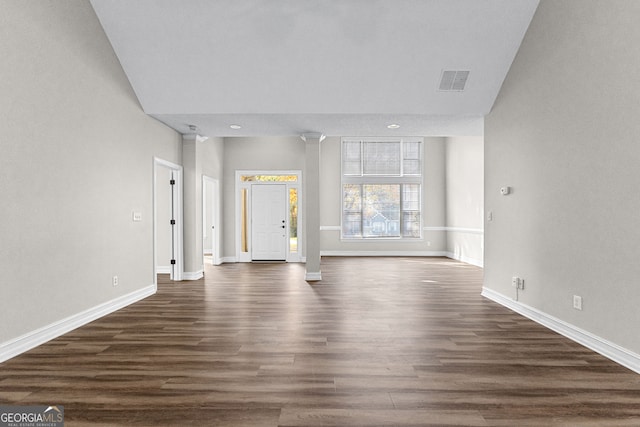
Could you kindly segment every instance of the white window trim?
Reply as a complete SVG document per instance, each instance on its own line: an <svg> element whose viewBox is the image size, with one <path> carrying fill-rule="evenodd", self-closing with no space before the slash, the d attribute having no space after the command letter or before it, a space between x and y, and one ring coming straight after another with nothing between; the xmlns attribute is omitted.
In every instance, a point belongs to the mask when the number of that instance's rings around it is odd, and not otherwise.
<svg viewBox="0 0 640 427"><path fill-rule="evenodd" d="M401 242L418 242L424 240L423 226L424 222L423 214L424 210L424 167L425 163L424 154L424 138L418 137L403 137L399 138L377 137L341 137L340 152L341 180L340 191L340 240L343 242L360 243L388 241ZM420 226L419 224L420 237L345 237L343 233L344 227L343 223L344 217L343 191L345 184L420 184ZM401 165L401 175L383 175L375 176L363 174L363 168L361 163L361 175L345 175L343 169L344 165L343 156L344 153L343 148L343 142L399 142L402 144L405 142L420 142L420 153L421 171L420 175L402 175L403 166ZM364 156L361 155L361 162L364 162ZM405 152L401 144L401 153Z"/></svg>

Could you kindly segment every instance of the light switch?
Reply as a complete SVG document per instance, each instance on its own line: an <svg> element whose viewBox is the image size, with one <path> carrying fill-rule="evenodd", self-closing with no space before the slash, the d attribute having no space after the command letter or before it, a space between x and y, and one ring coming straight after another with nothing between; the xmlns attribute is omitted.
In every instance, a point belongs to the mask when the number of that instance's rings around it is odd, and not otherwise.
<svg viewBox="0 0 640 427"><path fill-rule="evenodd" d="M132 217L133 217L133 221L136 222L142 221L142 216L141 212L134 211Z"/></svg>

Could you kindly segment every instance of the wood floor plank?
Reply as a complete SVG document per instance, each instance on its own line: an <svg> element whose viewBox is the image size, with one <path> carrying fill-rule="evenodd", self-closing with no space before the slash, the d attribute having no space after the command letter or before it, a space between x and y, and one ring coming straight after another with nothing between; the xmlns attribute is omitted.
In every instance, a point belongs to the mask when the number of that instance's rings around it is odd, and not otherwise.
<svg viewBox="0 0 640 427"><path fill-rule="evenodd" d="M349 426L457 426L463 425L468 426L486 426L487 424L483 417L476 411L408 410L381 410L377 409L363 410L328 409L313 409L301 411L284 408L280 420L280 426L285 427L336 426L334 427Z"/></svg>
<svg viewBox="0 0 640 427"><path fill-rule="evenodd" d="M547 329L481 297L482 269L444 258L322 258L323 281L311 284L304 281L304 264L229 264L206 267L204 280L174 283L161 275L155 295L69 333L0 365L0 404L64 404L67 426L187 425L254 426L417 426L440 425L498 426L615 426L640 425L640 376Z"/></svg>

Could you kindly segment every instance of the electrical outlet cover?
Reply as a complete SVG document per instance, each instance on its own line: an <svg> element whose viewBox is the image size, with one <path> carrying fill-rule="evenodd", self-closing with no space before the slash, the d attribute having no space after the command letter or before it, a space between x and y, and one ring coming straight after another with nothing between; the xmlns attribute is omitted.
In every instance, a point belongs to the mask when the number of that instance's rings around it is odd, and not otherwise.
<svg viewBox="0 0 640 427"><path fill-rule="evenodd" d="M573 308L577 310L582 310L582 297L575 295L573 297Z"/></svg>

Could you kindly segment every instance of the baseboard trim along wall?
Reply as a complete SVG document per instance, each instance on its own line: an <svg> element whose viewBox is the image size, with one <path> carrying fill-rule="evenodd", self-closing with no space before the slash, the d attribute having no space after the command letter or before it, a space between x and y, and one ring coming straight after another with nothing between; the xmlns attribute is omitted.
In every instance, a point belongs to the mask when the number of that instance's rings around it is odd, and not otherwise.
<svg viewBox="0 0 640 427"><path fill-rule="evenodd" d="M171 272L171 266L157 266L156 269L156 274L170 274Z"/></svg>
<svg viewBox="0 0 640 427"><path fill-rule="evenodd" d="M352 256L385 256L428 257L446 257L448 252L442 251L335 251L329 250L327 251L321 251L321 256L343 256L347 257Z"/></svg>
<svg viewBox="0 0 640 427"><path fill-rule="evenodd" d="M633 371L640 374L640 355L639 355L616 344L606 340L566 322L545 313L539 310L521 303L492 290L484 287L481 295L556 332L584 346Z"/></svg>
<svg viewBox="0 0 640 427"><path fill-rule="evenodd" d="M477 266L482 268L483 266L483 260L481 260L469 257L464 255L458 254L456 254L452 252L446 252L446 256L449 258Z"/></svg>
<svg viewBox="0 0 640 427"><path fill-rule="evenodd" d="M306 272L305 275L305 281L321 281L322 279L321 272Z"/></svg>
<svg viewBox="0 0 640 427"><path fill-rule="evenodd" d="M28 333L4 343L0 344L0 363L34 348L86 324L112 313L141 300L156 293L158 287L154 284L99 305Z"/></svg>
<svg viewBox="0 0 640 427"><path fill-rule="evenodd" d="M183 280L198 280L204 277L204 270L197 270L199 271L191 272L184 272L183 275Z"/></svg>
<svg viewBox="0 0 640 427"><path fill-rule="evenodd" d="M357 257L378 256L382 257L386 256L427 257L446 257L483 268L483 262L480 260L461 255L457 255L452 252L442 251L336 251L328 250L326 251L321 251L321 256L334 256L338 257L342 256L347 257ZM221 257L221 263L236 263L237 259L234 257ZM193 274L185 272L184 280L196 280L198 279L187 279L188 275ZM306 257L301 257L300 262L302 263L306 263Z"/></svg>

